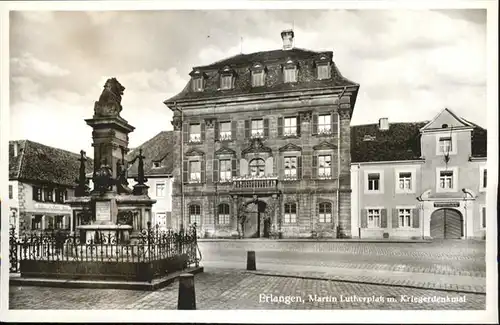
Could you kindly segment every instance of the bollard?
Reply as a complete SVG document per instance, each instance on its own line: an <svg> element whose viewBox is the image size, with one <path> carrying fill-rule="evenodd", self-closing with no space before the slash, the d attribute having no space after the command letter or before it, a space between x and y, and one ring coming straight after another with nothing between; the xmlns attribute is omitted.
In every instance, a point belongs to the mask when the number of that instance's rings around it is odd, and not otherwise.
<svg viewBox="0 0 500 325"><path fill-rule="evenodd" d="M248 251L247 254L247 270L252 270L252 271L256 270L256 266L255 251Z"/></svg>
<svg viewBox="0 0 500 325"><path fill-rule="evenodd" d="M194 279L194 275L187 273L185 274L181 274L179 278L178 304L178 310L196 310L196 301Z"/></svg>

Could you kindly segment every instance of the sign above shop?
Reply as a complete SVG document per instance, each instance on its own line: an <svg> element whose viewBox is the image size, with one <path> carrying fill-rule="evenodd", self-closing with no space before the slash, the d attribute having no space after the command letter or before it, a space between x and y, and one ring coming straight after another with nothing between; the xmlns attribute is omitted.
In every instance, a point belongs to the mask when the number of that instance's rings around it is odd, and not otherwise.
<svg viewBox="0 0 500 325"><path fill-rule="evenodd" d="M34 207L35 209L52 210L65 211L69 211L72 209L67 205L59 204L41 203L34 203Z"/></svg>
<svg viewBox="0 0 500 325"><path fill-rule="evenodd" d="M446 208L459 207L460 205L460 203L458 202L434 202L434 207L442 208Z"/></svg>

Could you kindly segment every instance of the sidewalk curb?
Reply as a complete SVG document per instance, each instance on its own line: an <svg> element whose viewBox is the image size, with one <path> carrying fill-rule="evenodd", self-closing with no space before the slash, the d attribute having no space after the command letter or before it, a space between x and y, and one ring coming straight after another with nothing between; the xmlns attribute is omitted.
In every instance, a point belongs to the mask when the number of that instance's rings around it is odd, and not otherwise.
<svg viewBox="0 0 500 325"><path fill-rule="evenodd" d="M361 280L345 279L341 278L337 279L329 277L314 276L296 275L276 273L268 273L256 271L243 271L246 273L262 276L278 277L295 278L309 280L316 280L329 281L371 285L386 286L398 287L418 289L460 293L475 294L482 295L486 295L486 291L480 291L461 289L451 289L435 287L430 287L414 285L408 285L393 283L382 283L374 281Z"/></svg>

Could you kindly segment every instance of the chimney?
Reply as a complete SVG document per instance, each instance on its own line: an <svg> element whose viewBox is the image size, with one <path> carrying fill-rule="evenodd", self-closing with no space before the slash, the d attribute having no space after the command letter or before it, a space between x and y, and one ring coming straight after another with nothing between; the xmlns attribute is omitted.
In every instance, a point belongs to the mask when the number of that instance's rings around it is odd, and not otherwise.
<svg viewBox="0 0 500 325"><path fill-rule="evenodd" d="M388 118L380 118L379 121L379 130L388 130L389 128L389 123Z"/></svg>
<svg viewBox="0 0 500 325"><path fill-rule="evenodd" d="M293 49L294 35L294 33L292 29L288 29L290 30L285 30L281 32L281 37L283 41L283 50L288 50Z"/></svg>
<svg viewBox="0 0 500 325"><path fill-rule="evenodd" d="M13 143L13 157L17 157L18 153L19 146L17 142L15 140Z"/></svg>

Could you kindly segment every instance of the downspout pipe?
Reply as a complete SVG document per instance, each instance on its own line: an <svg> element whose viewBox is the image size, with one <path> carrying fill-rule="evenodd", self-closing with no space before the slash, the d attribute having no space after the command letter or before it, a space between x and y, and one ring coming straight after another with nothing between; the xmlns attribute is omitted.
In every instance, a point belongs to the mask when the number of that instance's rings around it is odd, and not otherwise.
<svg viewBox="0 0 500 325"><path fill-rule="evenodd" d="M340 124L341 119L340 116L340 108L341 104L340 103L343 96L345 92L347 87L345 86L340 95L338 99L337 116L337 200L336 198L337 204L337 230L336 228L337 237L339 237L339 233L338 231L340 228L340 191L339 193L340 187L340 168L341 170L340 157L341 153L340 149L341 145Z"/></svg>
<svg viewBox="0 0 500 325"><path fill-rule="evenodd" d="M183 230L184 228L184 183L183 176L184 172L183 167L183 156L184 150L183 145L184 141L183 137L184 133L183 126L184 122L183 115L183 110L179 109L176 102L174 102L174 106L177 111L180 112L181 116L180 137L180 154L179 158L180 162L180 176L179 178L181 186L181 218L180 229Z"/></svg>

